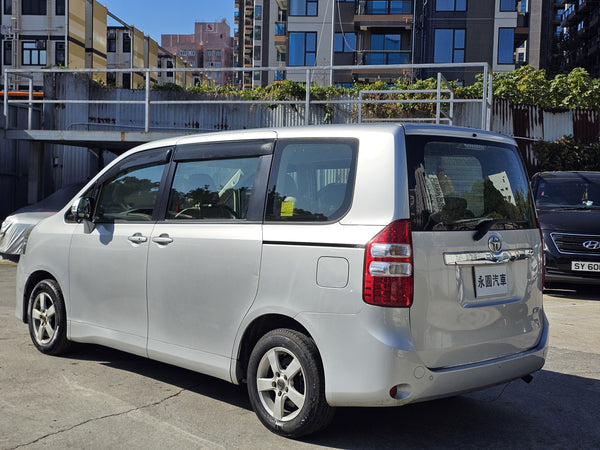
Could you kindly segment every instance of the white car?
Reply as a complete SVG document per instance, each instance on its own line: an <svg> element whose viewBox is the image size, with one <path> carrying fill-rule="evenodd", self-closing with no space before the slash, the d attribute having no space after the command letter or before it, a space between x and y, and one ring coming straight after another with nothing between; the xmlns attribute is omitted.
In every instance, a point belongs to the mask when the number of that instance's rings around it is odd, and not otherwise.
<svg viewBox="0 0 600 450"><path fill-rule="evenodd" d="M32 205L26 206L17 210L7 217L2 223L0 227L0 254L15 256L20 255L25 239L25 234L42 220L54 214L65 206L73 197L86 183L75 183L59 189L43 200Z"/></svg>
<svg viewBox="0 0 600 450"><path fill-rule="evenodd" d="M544 365L549 330L542 303L543 246L527 177L514 140L491 133L443 126L401 125L352 125L250 130L184 137L145 144L121 156L86 186L78 200L32 230L17 270L17 316L28 325L33 344L44 354L65 353L71 341L100 344L201 372L238 384L247 382L250 401L259 419L273 432L293 438L317 431L329 423L337 406L394 406L455 395L529 376Z"/></svg>

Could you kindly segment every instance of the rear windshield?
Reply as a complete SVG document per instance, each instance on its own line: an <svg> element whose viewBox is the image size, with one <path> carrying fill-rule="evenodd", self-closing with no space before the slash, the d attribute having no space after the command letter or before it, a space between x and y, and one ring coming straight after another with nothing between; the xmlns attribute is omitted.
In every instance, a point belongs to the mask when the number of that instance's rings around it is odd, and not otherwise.
<svg viewBox="0 0 600 450"><path fill-rule="evenodd" d="M558 174L538 175L534 177L535 200L536 204L539 209L595 209L600 208L600 174L584 173L569 173L562 175Z"/></svg>
<svg viewBox="0 0 600 450"><path fill-rule="evenodd" d="M514 146L486 141L430 136L407 136L407 150L411 219L413 231L450 231L477 230L484 226L488 229L520 229L536 227L535 212L528 182L518 150Z"/></svg>

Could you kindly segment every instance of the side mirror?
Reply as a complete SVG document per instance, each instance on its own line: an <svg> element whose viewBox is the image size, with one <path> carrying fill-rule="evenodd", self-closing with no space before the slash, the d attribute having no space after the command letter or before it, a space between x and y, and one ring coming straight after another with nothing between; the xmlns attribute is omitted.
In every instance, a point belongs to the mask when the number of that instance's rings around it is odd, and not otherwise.
<svg viewBox="0 0 600 450"><path fill-rule="evenodd" d="M85 220L86 221L92 222L93 206L93 199L89 197L82 197L77 199L75 203L71 206L71 213L78 224Z"/></svg>

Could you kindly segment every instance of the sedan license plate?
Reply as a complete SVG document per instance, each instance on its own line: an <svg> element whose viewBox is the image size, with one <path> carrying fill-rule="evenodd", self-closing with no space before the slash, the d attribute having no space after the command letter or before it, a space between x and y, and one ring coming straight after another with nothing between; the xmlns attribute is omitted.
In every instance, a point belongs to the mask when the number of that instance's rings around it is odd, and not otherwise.
<svg viewBox="0 0 600 450"><path fill-rule="evenodd" d="M572 261L571 264L571 270L573 271L596 272L600 272L600 263L596 262L588 262L576 261Z"/></svg>
<svg viewBox="0 0 600 450"><path fill-rule="evenodd" d="M481 297L506 294L508 293L508 282L507 265L490 265L488 266L475 266L474 271L475 291L476 297Z"/></svg>

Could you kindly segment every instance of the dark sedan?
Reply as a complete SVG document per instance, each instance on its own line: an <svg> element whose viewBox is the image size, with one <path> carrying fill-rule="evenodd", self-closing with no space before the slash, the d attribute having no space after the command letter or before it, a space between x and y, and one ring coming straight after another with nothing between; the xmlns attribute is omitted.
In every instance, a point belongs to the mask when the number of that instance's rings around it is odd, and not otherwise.
<svg viewBox="0 0 600 450"><path fill-rule="evenodd" d="M544 238L546 265L546 287L562 284L580 285L600 284L600 172L540 172L531 179L538 215Z"/></svg>

